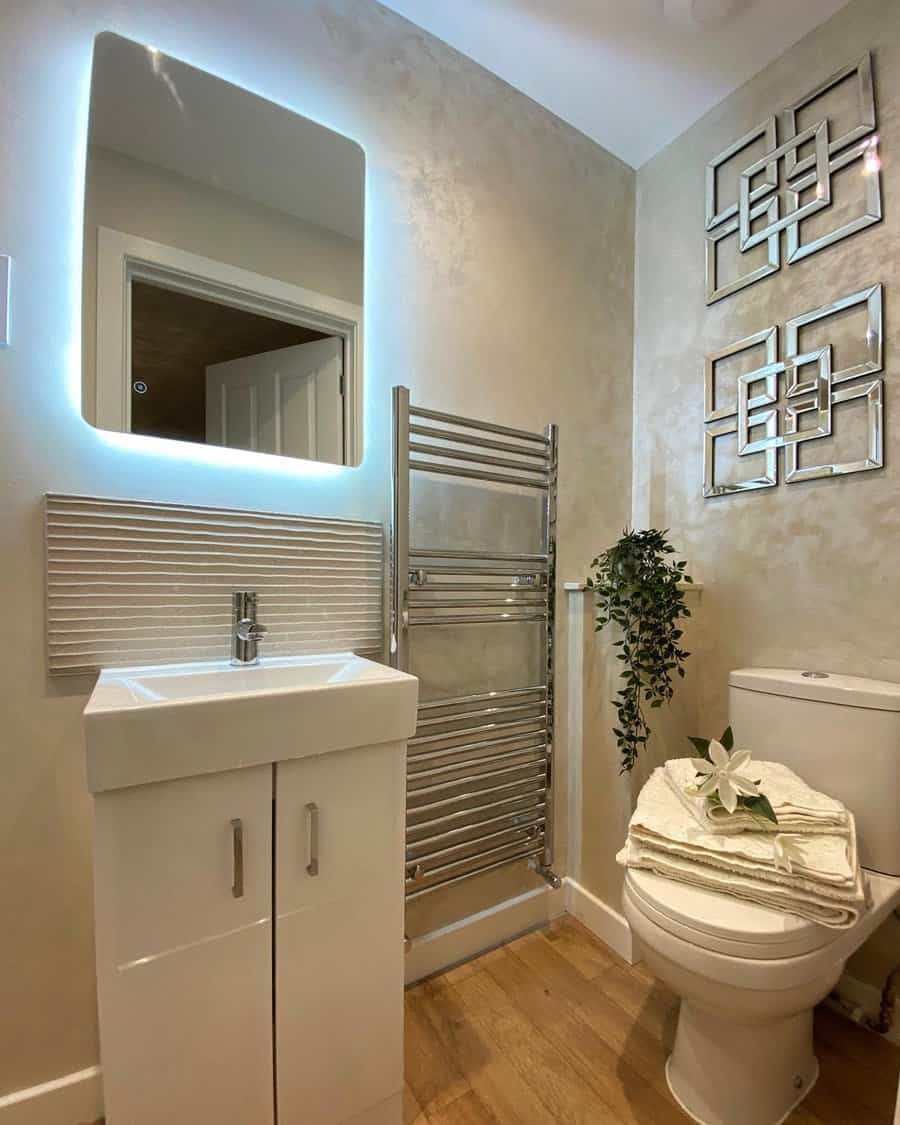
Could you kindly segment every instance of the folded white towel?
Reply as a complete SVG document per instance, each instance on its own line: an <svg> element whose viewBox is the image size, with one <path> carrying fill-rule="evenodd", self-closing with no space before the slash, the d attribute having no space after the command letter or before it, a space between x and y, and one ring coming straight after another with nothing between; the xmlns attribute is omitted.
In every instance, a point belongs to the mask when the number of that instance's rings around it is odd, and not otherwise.
<svg viewBox="0 0 900 1125"><path fill-rule="evenodd" d="M697 864L652 851L629 839L616 858L622 866L645 869L678 882L722 893L774 909L794 914L830 928L842 929L852 926L863 913L864 902L848 902L834 901L793 889L786 888L711 868L703 868Z"/></svg>
<svg viewBox="0 0 900 1125"><path fill-rule="evenodd" d="M849 926L858 918L865 904L865 887L858 863L854 822L850 813L845 835L791 835L792 873L775 866L774 837L767 833L746 832L727 836L701 828L666 780L664 767L655 771L642 790L629 826L629 838L621 861L630 866L644 867L678 880L709 887L793 912L830 926Z"/></svg>
<svg viewBox="0 0 900 1125"><path fill-rule="evenodd" d="M713 833L699 827L693 817L688 815L675 793L665 781L664 770L660 768L655 771L642 790L629 827L630 836L648 846L741 874L749 874L789 885L799 885L798 880L812 881L821 886L845 890L856 885L858 872L855 832L839 836L828 835L790 836L797 859L793 860L794 875L778 870L774 861L773 837L767 833L748 832L729 835Z"/></svg>
<svg viewBox="0 0 900 1125"><path fill-rule="evenodd" d="M747 770L771 804L778 819L778 826L764 818L739 809L732 814L720 805L711 804L706 798L693 796L685 792L685 787L695 783L697 776L691 757L667 761L664 766L666 780L701 827L715 833L732 834L745 831L817 833L846 835L848 828L848 814L845 806L838 801L813 789L789 768L781 763L752 760Z"/></svg>

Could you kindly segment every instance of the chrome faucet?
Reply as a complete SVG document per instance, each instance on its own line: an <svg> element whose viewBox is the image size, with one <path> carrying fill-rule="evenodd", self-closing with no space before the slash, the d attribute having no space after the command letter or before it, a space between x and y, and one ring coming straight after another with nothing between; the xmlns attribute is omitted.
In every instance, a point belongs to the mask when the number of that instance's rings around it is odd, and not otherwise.
<svg viewBox="0 0 900 1125"><path fill-rule="evenodd" d="M257 623L257 595L255 591L235 591L233 596L232 639L232 664L242 666L258 663L258 644L267 632L266 626Z"/></svg>

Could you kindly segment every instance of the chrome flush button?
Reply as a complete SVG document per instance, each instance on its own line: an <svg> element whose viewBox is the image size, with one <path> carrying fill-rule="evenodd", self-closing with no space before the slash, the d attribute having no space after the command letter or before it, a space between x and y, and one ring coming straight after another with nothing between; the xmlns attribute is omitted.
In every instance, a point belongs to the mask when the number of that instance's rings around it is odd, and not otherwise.
<svg viewBox="0 0 900 1125"><path fill-rule="evenodd" d="M824 679L829 678L829 674L815 671L803 671L801 677L813 679Z"/></svg>

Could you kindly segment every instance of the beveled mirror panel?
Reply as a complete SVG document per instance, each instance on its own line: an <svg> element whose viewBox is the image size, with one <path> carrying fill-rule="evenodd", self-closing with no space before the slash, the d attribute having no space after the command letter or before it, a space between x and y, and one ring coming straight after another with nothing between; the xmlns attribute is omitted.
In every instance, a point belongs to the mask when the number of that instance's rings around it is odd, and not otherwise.
<svg viewBox="0 0 900 1125"><path fill-rule="evenodd" d="M108 430L347 465L361 462L365 158L360 145L287 109L145 46L106 32L95 40L85 191L83 299L83 414L93 425Z"/></svg>

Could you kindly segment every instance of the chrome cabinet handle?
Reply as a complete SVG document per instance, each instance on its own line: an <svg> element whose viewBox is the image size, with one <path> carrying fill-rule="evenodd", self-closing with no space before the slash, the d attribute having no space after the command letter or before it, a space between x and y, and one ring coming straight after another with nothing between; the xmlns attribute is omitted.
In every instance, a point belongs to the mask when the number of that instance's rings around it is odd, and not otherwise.
<svg viewBox="0 0 900 1125"><path fill-rule="evenodd" d="M232 894L234 898L242 898L244 893L243 834L242 819L236 818L231 820L233 852L233 875Z"/></svg>
<svg viewBox="0 0 900 1125"><path fill-rule="evenodd" d="M307 875L314 877L319 874L319 808L315 802L310 802L305 805L307 817L307 851L308 861L306 865Z"/></svg>

